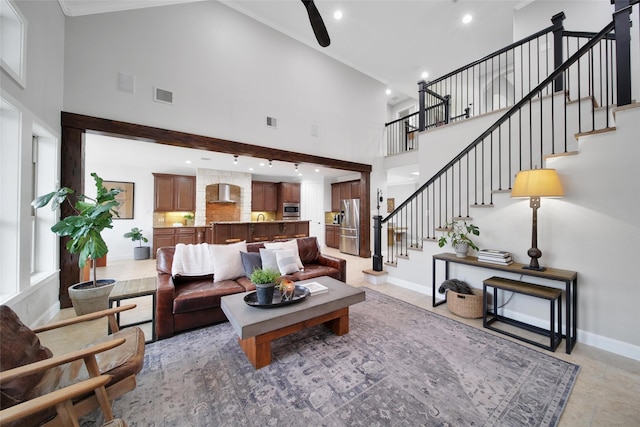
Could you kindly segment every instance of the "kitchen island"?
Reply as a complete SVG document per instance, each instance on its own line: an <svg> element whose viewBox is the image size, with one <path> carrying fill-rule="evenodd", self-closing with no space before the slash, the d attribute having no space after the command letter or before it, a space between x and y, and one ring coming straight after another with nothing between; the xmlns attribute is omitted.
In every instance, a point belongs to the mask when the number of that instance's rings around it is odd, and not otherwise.
<svg viewBox="0 0 640 427"><path fill-rule="evenodd" d="M248 242L271 241L277 239L285 239L309 236L309 220L274 220L272 221L253 221L249 222L235 221L211 222L211 239L208 243L222 244L245 240Z"/></svg>

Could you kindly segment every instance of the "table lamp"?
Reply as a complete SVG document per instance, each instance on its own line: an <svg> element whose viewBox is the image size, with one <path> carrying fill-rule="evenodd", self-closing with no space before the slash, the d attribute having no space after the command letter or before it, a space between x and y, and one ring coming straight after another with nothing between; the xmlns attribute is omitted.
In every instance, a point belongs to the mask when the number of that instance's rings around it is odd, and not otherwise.
<svg viewBox="0 0 640 427"><path fill-rule="evenodd" d="M527 253L531 258L529 266L522 266L525 269L544 271L546 267L540 267L538 261L542 253L537 247L537 211L540 206L540 197L562 197L564 194L560 181L555 169L535 169L531 170L520 171L516 176L511 193L511 197L530 197L530 206L533 210L532 231L532 246Z"/></svg>

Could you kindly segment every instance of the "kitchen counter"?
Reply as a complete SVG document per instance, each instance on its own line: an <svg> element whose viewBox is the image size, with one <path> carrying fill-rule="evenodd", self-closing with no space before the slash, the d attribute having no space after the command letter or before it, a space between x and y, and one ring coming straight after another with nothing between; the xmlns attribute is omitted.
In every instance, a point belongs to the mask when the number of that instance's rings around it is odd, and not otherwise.
<svg viewBox="0 0 640 427"><path fill-rule="evenodd" d="M288 239L309 236L309 220L274 220L272 221L235 221L211 222L211 230L212 240L208 243L220 244L231 243L244 240L250 242L271 241L277 239Z"/></svg>

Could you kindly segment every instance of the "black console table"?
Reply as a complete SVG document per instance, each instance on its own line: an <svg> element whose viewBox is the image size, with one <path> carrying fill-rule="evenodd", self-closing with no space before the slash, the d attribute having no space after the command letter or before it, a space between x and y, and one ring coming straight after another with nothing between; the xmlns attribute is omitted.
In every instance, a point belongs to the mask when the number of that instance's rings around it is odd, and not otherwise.
<svg viewBox="0 0 640 427"><path fill-rule="evenodd" d="M434 307L446 302L446 299L436 301L436 262L441 261L445 263L445 280L449 279L449 264L454 263L523 275L557 281L564 283L564 289L566 296L565 325L566 325L566 353L570 354L577 341L577 311L578 307L577 300L577 272L547 267L546 270L542 271L523 269L524 264L516 263L506 266L478 261L477 257L469 257L460 258L452 253L441 253L433 256L432 263L432 306Z"/></svg>

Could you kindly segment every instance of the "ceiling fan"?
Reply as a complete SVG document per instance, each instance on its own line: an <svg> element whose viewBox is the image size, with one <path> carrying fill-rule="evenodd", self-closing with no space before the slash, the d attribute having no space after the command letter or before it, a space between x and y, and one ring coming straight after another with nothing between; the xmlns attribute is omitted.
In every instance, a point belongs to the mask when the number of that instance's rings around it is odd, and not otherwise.
<svg viewBox="0 0 640 427"><path fill-rule="evenodd" d="M306 8L313 31L320 46L325 47L329 46L330 42L330 38L322 18L317 8L312 0L301 0L305 7Z"/></svg>

